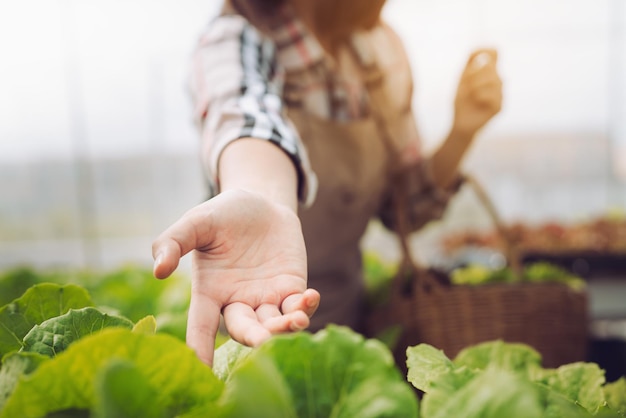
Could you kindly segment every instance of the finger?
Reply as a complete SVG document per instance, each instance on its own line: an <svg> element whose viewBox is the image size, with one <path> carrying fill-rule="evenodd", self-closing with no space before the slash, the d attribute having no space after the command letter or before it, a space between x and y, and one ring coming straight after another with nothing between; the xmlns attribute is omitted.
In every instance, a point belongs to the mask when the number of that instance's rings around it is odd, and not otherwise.
<svg viewBox="0 0 626 418"><path fill-rule="evenodd" d="M153 257L155 261L153 267L153 275L159 279L164 279L170 276L177 268L181 257L181 252L178 243L172 240L160 240L154 242L152 248Z"/></svg>
<svg viewBox="0 0 626 418"><path fill-rule="evenodd" d="M487 64L496 64L498 59L498 53L496 49L492 48L481 48L473 51L468 58L467 62L466 67L471 67L480 68Z"/></svg>
<svg viewBox="0 0 626 418"><path fill-rule="evenodd" d="M483 106L487 106L497 108L501 104L502 100L502 93L500 89L496 87L489 88L485 88L473 91L471 95L472 99L475 103Z"/></svg>
<svg viewBox="0 0 626 418"><path fill-rule="evenodd" d="M263 325L270 333L274 334L301 331L307 328L310 324L310 318L302 311L297 311L289 313L277 317L273 317L266 320Z"/></svg>
<svg viewBox="0 0 626 418"><path fill-rule="evenodd" d="M193 349L201 361L210 366L212 365L215 345L215 338L218 331L220 318L220 307L209 298L201 293L192 292L188 315L188 321L186 335L187 345Z"/></svg>
<svg viewBox="0 0 626 418"><path fill-rule="evenodd" d="M495 74L476 74L467 81L468 89L472 90L476 90L490 88L502 88L502 80Z"/></svg>
<svg viewBox="0 0 626 418"><path fill-rule="evenodd" d="M212 238L211 231L211 217L209 213L200 206L189 211L182 217L157 237L152 246L152 254L155 261L154 266L154 275L158 278L166 278L177 268L180 258L192 250L198 248L206 246L209 244ZM202 240L198 239L202 236Z"/></svg>
<svg viewBox="0 0 626 418"><path fill-rule="evenodd" d="M248 305L239 302L235 302L226 306L223 310L223 314L226 327L231 337L242 344L253 347L257 346L266 340L271 337L271 332L262 325L259 321L254 310Z"/></svg>
<svg viewBox="0 0 626 418"><path fill-rule="evenodd" d="M256 316L260 323L262 323L268 319L281 316L281 313L278 306L270 304L261 304L256 310Z"/></svg>
<svg viewBox="0 0 626 418"><path fill-rule="evenodd" d="M318 291L314 289L308 289L301 294L293 294L285 298L282 304L282 312L287 313L298 311L303 311L309 318L313 315L319 306L320 300L320 295Z"/></svg>
<svg viewBox="0 0 626 418"><path fill-rule="evenodd" d="M479 88L484 85L493 84L501 84L502 81L499 75L496 67L492 64L488 64L480 68L471 68L467 70L463 76L463 84L470 88Z"/></svg>
<svg viewBox="0 0 626 418"><path fill-rule="evenodd" d="M494 50L479 50L470 55L470 56L461 77L463 79L468 79L472 80L476 78L484 77L489 78L498 79L497 64L497 52Z"/></svg>
<svg viewBox="0 0 626 418"><path fill-rule="evenodd" d="M502 96L495 91L488 91L482 90L475 92L472 96L472 98L476 104L485 107L494 108L498 108L502 101Z"/></svg>

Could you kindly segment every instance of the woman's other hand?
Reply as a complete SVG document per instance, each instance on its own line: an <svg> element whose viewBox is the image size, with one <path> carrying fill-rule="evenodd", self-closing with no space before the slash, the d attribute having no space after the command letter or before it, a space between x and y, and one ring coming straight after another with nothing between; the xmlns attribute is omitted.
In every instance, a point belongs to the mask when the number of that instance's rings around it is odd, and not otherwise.
<svg viewBox="0 0 626 418"><path fill-rule="evenodd" d="M478 49L471 54L461 76L455 100L455 113L452 131L460 135L471 137L480 129L494 116L501 110L502 102L502 82L497 70L497 63L498 55L496 49Z"/></svg>

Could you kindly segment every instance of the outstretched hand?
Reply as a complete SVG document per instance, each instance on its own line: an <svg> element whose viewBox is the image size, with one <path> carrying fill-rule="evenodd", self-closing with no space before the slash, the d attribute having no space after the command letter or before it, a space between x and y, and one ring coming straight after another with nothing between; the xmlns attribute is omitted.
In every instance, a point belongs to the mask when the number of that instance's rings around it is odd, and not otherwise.
<svg viewBox="0 0 626 418"><path fill-rule="evenodd" d="M501 110L502 102L502 82L497 70L497 51L493 49L478 49L471 54L463 71L460 79L455 100L455 114L453 128L455 132L472 136L480 129L494 116Z"/></svg>
<svg viewBox="0 0 626 418"><path fill-rule="evenodd" d="M237 190L224 192L189 211L154 241L152 251L155 259L154 274L157 278L166 278L176 269L182 256L193 251L192 268L191 299L188 316L187 343L207 365L212 365L215 341L222 312L227 330L232 338L245 345L257 346L273 334L306 329L309 325L309 320L319 305L320 296L317 291L307 288L307 266L306 251L299 219L292 209L269 201L258 194Z"/></svg>

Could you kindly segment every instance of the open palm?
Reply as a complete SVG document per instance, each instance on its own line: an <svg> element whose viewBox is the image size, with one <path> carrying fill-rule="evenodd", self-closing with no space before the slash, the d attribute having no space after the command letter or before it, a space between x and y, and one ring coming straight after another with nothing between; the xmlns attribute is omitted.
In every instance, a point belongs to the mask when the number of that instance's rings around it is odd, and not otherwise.
<svg viewBox="0 0 626 418"><path fill-rule="evenodd" d="M307 289L307 267L306 252L299 219L292 210L282 205L271 203L261 196L241 191L227 191L192 209L156 239L153 245L153 254L156 258L155 277L162 278L169 276L177 266L180 257L193 250L192 286L187 331L187 342L205 363L212 364L215 337L222 312L228 332L232 338L246 345L257 346L275 333L305 329L309 324L309 318L319 305L319 295L315 290Z"/></svg>

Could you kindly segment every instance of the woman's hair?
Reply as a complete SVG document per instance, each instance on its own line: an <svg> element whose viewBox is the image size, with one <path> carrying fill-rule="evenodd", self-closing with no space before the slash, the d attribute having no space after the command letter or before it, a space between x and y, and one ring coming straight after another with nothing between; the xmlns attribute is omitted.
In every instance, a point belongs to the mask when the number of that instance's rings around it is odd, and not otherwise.
<svg viewBox="0 0 626 418"><path fill-rule="evenodd" d="M287 0L227 0L225 5L232 7L235 11L243 16L255 25L262 29L267 29L272 26L272 21Z"/></svg>
<svg viewBox="0 0 626 418"><path fill-rule="evenodd" d="M331 45L349 36L354 30L370 28L376 24L379 20L382 8L387 0L309 0L311 5L307 11L308 15L299 17L309 23L311 29L318 38L323 39ZM273 20L278 16L283 5L287 4L292 0L228 0L229 5L263 31L273 27Z"/></svg>

